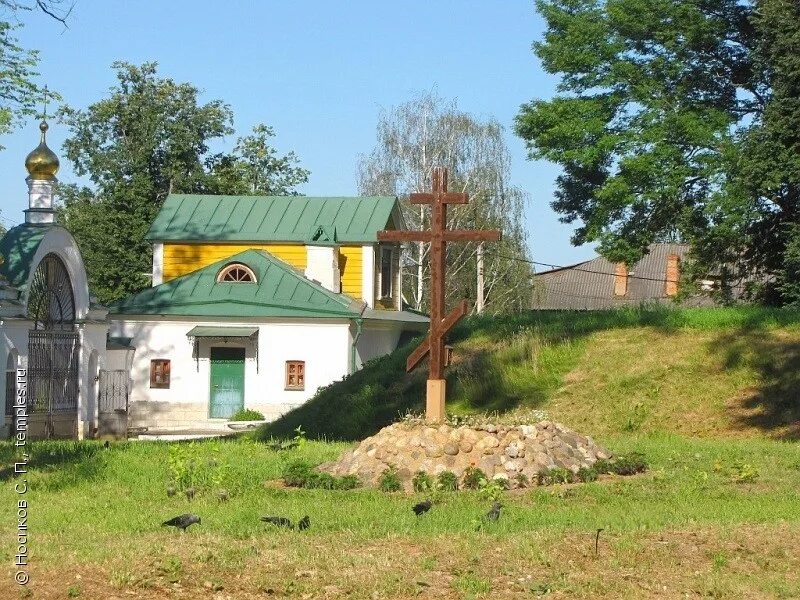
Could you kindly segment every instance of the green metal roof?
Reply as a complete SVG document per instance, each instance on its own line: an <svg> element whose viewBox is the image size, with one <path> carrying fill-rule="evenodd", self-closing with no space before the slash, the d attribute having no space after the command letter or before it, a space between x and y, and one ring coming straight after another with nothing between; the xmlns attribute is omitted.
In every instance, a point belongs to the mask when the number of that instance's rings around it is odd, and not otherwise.
<svg viewBox="0 0 800 600"><path fill-rule="evenodd" d="M12 286L19 288L26 284L35 254L46 233L55 226L50 224L45 225L21 224L7 231L0 241L0 275L4 276Z"/></svg>
<svg viewBox="0 0 800 600"><path fill-rule="evenodd" d="M258 327L234 327L212 326L196 326L186 333L187 337L223 338L230 337L250 337L258 333Z"/></svg>
<svg viewBox="0 0 800 600"><path fill-rule="evenodd" d="M212 317L285 317L352 318L361 315L361 305L348 296L331 292L305 278L287 264L266 252L258 250L248 250L203 268L115 302L108 308L111 315L170 315ZM217 273L223 266L238 261L251 268L256 274L256 283L217 282Z"/></svg>
<svg viewBox="0 0 800 600"><path fill-rule="evenodd" d="M154 241L197 241L306 242L320 235L320 227L324 228L323 232L335 232L336 240L326 240L344 243L377 242L377 232L386 228L397 199L389 196L346 197L260 196L186 195L169 194L146 237Z"/></svg>

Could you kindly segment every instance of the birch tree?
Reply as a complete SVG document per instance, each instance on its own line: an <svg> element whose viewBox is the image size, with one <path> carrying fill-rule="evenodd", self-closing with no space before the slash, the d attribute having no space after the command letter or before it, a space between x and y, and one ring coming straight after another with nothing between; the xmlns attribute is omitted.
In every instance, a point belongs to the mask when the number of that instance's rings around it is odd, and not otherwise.
<svg viewBox="0 0 800 600"><path fill-rule="evenodd" d="M470 202L465 206L449 206L448 213L448 228L499 228L503 234L502 242L488 244L484 249L484 294L486 311L494 313L519 310L529 306L532 277L524 231L525 192L510 184L510 160L503 136L503 127L494 119L481 120L459 109L455 100L447 101L432 93L424 93L410 101L380 114L377 129L377 144L371 153L360 158L358 168L358 188L362 195L395 195L400 198L404 217L410 229L426 229L430 228L430 208L426 205L410 205L408 198L410 193L427 191L431 189L433 168L439 165L449 169L449 191L469 193ZM477 242L448 244L446 301L449 307L464 297L475 298L478 294ZM404 300L416 310L427 310L430 275L428 261L429 243L415 242L403 247Z"/></svg>

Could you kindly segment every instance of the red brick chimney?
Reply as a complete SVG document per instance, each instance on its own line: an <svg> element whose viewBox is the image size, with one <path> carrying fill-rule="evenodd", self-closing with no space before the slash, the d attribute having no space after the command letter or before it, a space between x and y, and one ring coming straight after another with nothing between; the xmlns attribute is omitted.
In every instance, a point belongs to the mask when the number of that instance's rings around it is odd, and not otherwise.
<svg viewBox="0 0 800 600"><path fill-rule="evenodd" d="M678 291L679 273L679 257L676 255L668 255L666 263L666 270L665 293L668 298L676 295Z"/></svg>
<svg viewBox="0 0 800 600"><path fill-rule="evenodd" d="M616 263L615 268L614 291L614 296L625 296L627 292L628 278L628 271L625 263Z"/></svg>

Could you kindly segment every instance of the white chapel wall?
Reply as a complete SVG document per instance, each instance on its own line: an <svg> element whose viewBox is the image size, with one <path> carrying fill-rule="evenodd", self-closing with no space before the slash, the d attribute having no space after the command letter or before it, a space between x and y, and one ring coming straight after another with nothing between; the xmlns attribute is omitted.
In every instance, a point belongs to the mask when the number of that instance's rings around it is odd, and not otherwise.
<svg viewBox="0 0 800 600"><path fill-rule="evenodd" d="M135 348L131 370L131 426L167 427L201 425L209 414L210 346L245 347L245 408L257 409L271 419L305 402L321 387L344 377L348 371L350 350L348 323L344 321L332 323L307 322L283 323L176 321L126 321L114 320L111 335L132 338L131 345ZM259 326L257 369L255 345L245 340L228 342L200 340L199 362L194 355L194 345L185 334L197 325L243 327ZM303 360L306 364L306 382L304 391L285 390L285 363L289 360ZM150 361L155 359L170 359L170 389L150 388Z"/></svg>

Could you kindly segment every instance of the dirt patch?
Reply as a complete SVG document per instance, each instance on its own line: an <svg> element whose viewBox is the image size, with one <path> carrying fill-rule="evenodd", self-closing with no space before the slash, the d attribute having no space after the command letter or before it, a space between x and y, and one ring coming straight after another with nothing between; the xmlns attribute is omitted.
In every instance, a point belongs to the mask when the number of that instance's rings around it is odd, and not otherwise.
<svg viewBox="0 0 800 600"><path fill-rule="evenodd" d="M130 561L111 559L101 564L33 564L32 589L36 599L64 599L72 588L74 597L100 599L211 598L217 600L280 597L311 598L515 598L543 596L558 598L784 598L800 596L800 557L795 550L800 542L800 525L753 526L641 533L602 531L595 553L596 530L583 533L532 532L502 536L491 534L423 537L397 534L382 540L360 541L344 534L300 538L280 535L246 540L224 540L209 536L170 536L177 541L168 547L161 545L161 554ZM0 597L19 598L19 587L12 583L13 571L5 568Z"/></svg>

